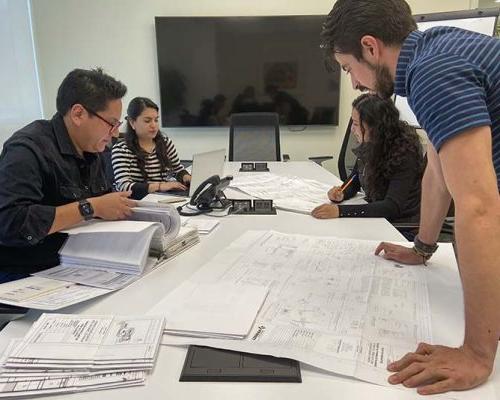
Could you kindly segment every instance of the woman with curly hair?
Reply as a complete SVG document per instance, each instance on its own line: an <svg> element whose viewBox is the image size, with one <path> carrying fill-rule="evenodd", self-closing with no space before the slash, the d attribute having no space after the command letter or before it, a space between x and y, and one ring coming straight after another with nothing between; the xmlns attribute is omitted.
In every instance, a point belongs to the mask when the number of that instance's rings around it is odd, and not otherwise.
<svg viewBox="0 0 500 400"><path fill-rule="evenodd" d="M112 149L112 164L117 191L132 191L132 198L140 199L153 192L173 192L185 191L190 184L191 176L184 168L180 162L174 145L170 138L163 135L159 129L158 107L152 100L142 97L136 97L130 101L127 110L127 129L124 140L117 142Z"/></svg>
<svg viewBox="0 0 500 400"><path fill-rule="evenodd" d="M419 217L422 173L424 169L424 162L421 145L416 131L407 124L399 119L399 113L391 100L385 100L373 94L363 94L353 102L351 131L360 145L352 150L357 157L354 169L343 185L329 190L328 197L335 204L324 204L312 210L312 215L317 218L358 217L382 217L392 222L400 220L417 222ZM359 205L336 204L352 197L362 188L366 196L367 204Z"/></svg>

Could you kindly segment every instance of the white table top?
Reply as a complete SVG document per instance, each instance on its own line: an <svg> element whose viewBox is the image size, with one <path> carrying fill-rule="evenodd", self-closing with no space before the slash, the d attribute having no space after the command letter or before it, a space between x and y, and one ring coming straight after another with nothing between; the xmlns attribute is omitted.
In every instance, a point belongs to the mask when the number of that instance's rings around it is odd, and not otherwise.
<svg viewBox="0 0 500 400"><path fill-rule="evenodd" d="M236 215L219 218L220 224L211 234L202 237L200 243L133 284L113 294L65 309L67 313L138 315L145 313L169 292L190 276L207 261L234 239L249 229L273 229L281 232L314 235L348 237L363 239L393 241L404 241L403 237L384 219L353 219L318 220L306 215L278 210L278 216L246 216ZM302 384L278 383L246 383L178 382L186 352L185 348L162 346L155 369L146 386L75 394L70 395L72 399L157 399L269 399L367 399L389 399L400 400L422 398L413 391L382 387L321 371L302 364ZM340 183L337 178L313 162L291 162L287 163L268 163L272 173L305 177L334 185ZM25 318L10 323L0 334L0 351L5 348L10 339L23 336L40 313L32 311ZM500 383L500 374L498 370L487 386L480 391L463 392L456 398L471 399L500 399L500 388L495 398L492 385ZM429 293L432 308L433 300L443 295L436 289L443 286L433 286L432 281L443 283L456 274L456 270L451 269L441 271L435 276L429 268ZM463 319L459 315L445 325L459 331L463 329ZM226 172L236 174L240 163L227 163ZM433 333L435 341L446 336L446 331L438 330ZM433 321L443 317L442 309L433 310ZM452 260L454 255L450 252L440 256ZM64 399L67 395L57 395L56 399Z"/></svg>

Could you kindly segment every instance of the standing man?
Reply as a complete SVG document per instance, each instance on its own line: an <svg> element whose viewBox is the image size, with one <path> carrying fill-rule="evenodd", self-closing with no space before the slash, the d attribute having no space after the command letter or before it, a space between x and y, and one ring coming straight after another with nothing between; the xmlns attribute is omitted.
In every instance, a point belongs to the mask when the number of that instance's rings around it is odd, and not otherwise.
<svg viewBox="0 0 500 400"><path fill-rule="evenodd" d="M106 180L103 161L100 154L121 125L122 98L126 92L126 88L122 83L107 75L100 69L90 70L76 69L68 74L59 87L57 97L57 112L51 120L38 120L26 126L14 134L4 145L0 158L0 283L21 278L32 272L54 266L59 264L58 251L64 242L66 235L57 232L73 226L82 221L97 217L108 220L121 219L131 214L130 208L136 203L128 199L130 192L112 193L110 183Z"/></svg>
<svg viewBox="0 0 500 400"><path fill-rule="evenodd" d="M455 205L456 235L458 258L463 286L466 324L464 342L459 349L421 343L415 351L387 366L394 374L389 377L389 383L417 387L420 394L431 394L472 388L484 382L492 372L500 331L500 204L499 189L500 167L500 40L453 27L438 27L419 33L408 5L404 0L337 0L323 27L322 40L329 60L335 59L350 77L354 88L374 90L383 98L394 94L406 97L419 122L429 135L428 162L422 183L422 196L420 230L413 249L382 242L376 250L376 254L383 252L385 258L412 264L425 263L437 248L436 242L452 197Z"/></svg>

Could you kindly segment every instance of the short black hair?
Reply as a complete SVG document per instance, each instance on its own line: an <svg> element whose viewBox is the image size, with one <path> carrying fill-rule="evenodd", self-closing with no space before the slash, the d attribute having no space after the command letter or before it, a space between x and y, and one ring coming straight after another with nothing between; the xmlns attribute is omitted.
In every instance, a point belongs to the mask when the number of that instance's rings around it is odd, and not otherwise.
<svg viewBox="0 0 500 400"><path fill-rule="evenodd" d="M417 30L417 26L412 14L410 6L403 0L338 0L324 22L321 37L321 46L325 51L326 60L331 60L333 52L345 53L355 56L359 61L362 57L361 38L366 35L370 35L379 39L387 45L401 45L405 39L412 31Z"/></svg>
<svg viewBox="0 0 500 400"><path fill-rule="evenodd" d="M107 103L112 100L120 99L127 93L127 88L123 83L104 73L101 67L89 70L81 69L75 69L66 76L59 87L56 102L56 106L58 113L64 116L71 108L75 104L80 104L90 109L95 112L102 111L107 107Z"/></svg>

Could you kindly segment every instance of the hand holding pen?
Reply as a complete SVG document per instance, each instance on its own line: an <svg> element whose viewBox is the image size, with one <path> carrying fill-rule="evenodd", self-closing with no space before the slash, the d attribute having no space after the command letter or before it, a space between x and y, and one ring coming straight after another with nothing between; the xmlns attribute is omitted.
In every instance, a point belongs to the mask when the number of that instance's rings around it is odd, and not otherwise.
<svg viewBox="0 0 500 400"><path fill-rule="evenodd" d="M349 180L345 182L339 187L334 187L328 191L328 196L330 200L336 202L340 202L344 200L344 192L351 184L356 177L358 175L354 174Z"/></svg>

